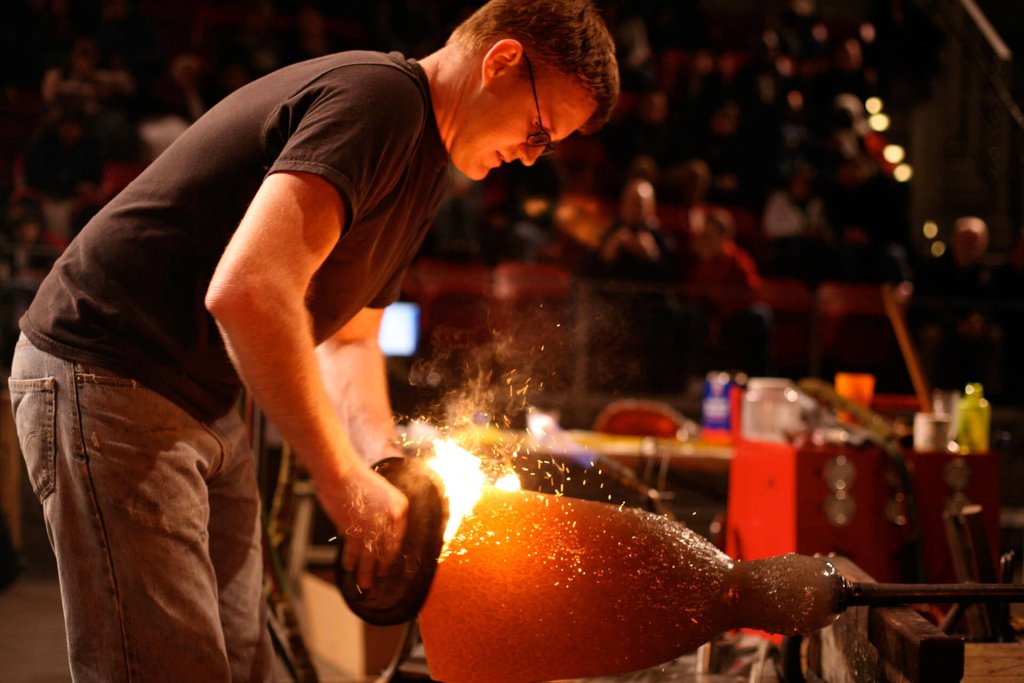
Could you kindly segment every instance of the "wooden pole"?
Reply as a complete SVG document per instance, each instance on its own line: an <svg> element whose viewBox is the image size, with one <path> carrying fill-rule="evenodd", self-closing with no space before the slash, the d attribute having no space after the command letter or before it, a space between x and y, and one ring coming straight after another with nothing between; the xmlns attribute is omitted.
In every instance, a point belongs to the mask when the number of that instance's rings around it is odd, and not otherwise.
<svg viewBox="0 0 1024 683"><path fill-rule="evenodd" d="M921 369L918 354L908 331L904 317L896 301L892 285L887 283L882 285L881 292L886 312L897 338L898 343L920 405L920 412L931 413L932 407L928 382Z"/></svg>

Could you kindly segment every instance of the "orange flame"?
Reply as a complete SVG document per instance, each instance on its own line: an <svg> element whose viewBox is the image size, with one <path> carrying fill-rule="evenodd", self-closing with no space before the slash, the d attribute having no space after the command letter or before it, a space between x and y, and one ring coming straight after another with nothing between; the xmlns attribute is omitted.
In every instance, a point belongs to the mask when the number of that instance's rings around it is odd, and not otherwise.
<svg viewBox="0 0 1024 683"><path fill-rule="evenodd" d="M489 482L487 475L483 471L480 458L466 450L450 439L434 439L434 456L426 462L443 481L449 509L449 516L444 535L444 541L446 545L456 533L463 519L472 514L474 508L482 495L485 486L491 485L506 491L520 490L521 486L517 475L513 471L502 475L496 482Z"/></svg>

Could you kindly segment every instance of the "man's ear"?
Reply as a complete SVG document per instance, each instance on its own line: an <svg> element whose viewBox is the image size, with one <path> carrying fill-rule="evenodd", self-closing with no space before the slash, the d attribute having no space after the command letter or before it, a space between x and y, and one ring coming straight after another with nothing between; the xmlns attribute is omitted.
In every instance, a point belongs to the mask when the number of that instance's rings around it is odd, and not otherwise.
<svg viewBox="0 0 1024 683"><path fill-rule="evenodd" d="M523 58L524 52L522 44L516 39L507 38L495 42L486 52L482 61L481 70L482 83L485 88L489 87L492 83L514 73Z"/></svg>

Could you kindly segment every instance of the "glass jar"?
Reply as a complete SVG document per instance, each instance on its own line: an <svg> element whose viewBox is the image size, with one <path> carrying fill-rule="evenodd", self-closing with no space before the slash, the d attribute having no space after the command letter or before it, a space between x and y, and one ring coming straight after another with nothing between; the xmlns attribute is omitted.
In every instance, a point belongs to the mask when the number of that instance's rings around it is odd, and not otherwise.
<svg viewBox="0 0 1024 683"><path fill-rule="evenodd" d="M801 430L801 422L799 396L792 381L785 378L758 377L749 379L746 392L743 398L741 413L741 428L743 437L748 439L788 443L793 435Z"/></svg>

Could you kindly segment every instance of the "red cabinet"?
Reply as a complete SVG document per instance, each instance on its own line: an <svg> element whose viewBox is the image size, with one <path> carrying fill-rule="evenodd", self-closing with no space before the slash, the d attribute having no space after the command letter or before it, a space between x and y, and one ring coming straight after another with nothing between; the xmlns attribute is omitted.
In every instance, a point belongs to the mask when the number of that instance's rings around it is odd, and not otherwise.
<svg viewBox="0 0 1024 683"><path fill-rule="evenodd" d="M849 558L879 581L912 581L947 582L955 580L942 511L968 502L981 504L993 557L997 549L999 505L998 457L988 454L963 456L947 453L904 452L917 504L922 576L914 576L913 534L897 469L881 449L829 446L796 448L790 445L742 440L736 444L731 466L726 527L727 553L738 559L751 560L792 552L807 554L836 552Z"/></svg>

